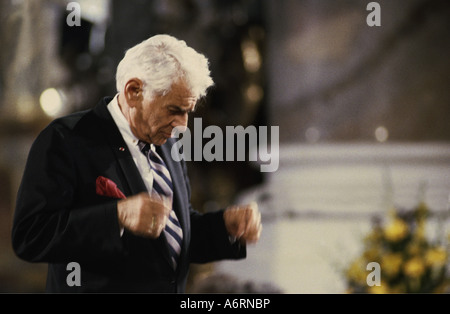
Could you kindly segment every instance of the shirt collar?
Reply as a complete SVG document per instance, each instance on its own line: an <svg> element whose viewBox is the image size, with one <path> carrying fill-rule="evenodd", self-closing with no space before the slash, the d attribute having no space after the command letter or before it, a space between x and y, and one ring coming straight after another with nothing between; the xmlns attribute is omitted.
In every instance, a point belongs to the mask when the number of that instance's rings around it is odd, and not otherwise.
<svg viewBox="0 0 450 314"><path fill-rule="evenodd" d="M124 138L125 142L130 142L137 145L138 141L138 139L132 132L128 122L122 112L119 106L118 101L118 93L111 101L107 106L108 109L112 116L114 121L119 129L120 132Z"/></svg>
<svg viewBox="0 0 450 314"><path fill-rule="evenodd" d="M128 143L133 143L137 148L139 140L132 132L129 124L122 112L119 106L118 99L118 93L110 102L107 107L113 118L113 119L117 126L124 139ZM150 149L155 152L155 146L152 144L150 144Z"/></svg>

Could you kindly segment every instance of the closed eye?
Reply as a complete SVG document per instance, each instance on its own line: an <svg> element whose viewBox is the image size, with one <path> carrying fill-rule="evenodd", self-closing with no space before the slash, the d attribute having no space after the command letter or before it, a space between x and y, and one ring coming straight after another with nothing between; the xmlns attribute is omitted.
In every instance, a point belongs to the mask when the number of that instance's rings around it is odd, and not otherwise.
<svg viewBox="0 0 450 314"><path fill-rule="evenodd" d="M194 110L190 108L189 109L185 109L178 106L176 106L172 105L168 107L169 113L173 115L180 115L189 114L193 112Z"/></svg>

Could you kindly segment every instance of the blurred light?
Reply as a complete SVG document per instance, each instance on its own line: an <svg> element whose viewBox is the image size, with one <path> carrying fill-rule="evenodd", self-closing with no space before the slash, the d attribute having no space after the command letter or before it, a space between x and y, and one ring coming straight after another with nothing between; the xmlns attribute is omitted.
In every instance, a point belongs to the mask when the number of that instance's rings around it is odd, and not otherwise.
<svg viewBox="0 0 450 314"><path fill-rule="evenodd" d="M94 24L99 23L104 23L108 19L110 12L111 0L98 0L94 1L88 0L79 0L77 1L82 9L81 13L84 19Z"/></svg>
<svg viewBox="0 0 450 314"><path fill-rule="evenodd" d="M388 138L389 134L387 128L386 128L383 126L379 126L375 131L375 137L378 142L385 142Z"/></svg>
<svg viewBox="0 0 450 314"><path fill-rule="evenodd" d="M243 56L244 66L247 71L252 73L256 72L260 69L261 65L261 57L256 44L255 42L250 40L247 40L242 42L242 52Z"/></svg>
<svg viewBox="0 0 450 314"><path fill-rule="evenodd" d="M40 105L42 109L45 113L46 114L51 117L55 117L60 113L61 113L64 105L63 96L57 89L53 88L49 88L45 90L41 93L40 100Z"/></svg>
<svg viewBox="0 0 450 314"><path fill-rule="evenodd" d="M314 143L318 142L320 138L320 132L317 128L313 127L309 127L305 132L305 137L307 141L307 142Z"/></svg>
<svg viewBox="0 0 450 314"><path fill-rule="evenodd" d="M264 92L261 86L260 86L256 84L251 84L246 90L246 97L249 102L254 103L258 103L263 98Z"/></svg>

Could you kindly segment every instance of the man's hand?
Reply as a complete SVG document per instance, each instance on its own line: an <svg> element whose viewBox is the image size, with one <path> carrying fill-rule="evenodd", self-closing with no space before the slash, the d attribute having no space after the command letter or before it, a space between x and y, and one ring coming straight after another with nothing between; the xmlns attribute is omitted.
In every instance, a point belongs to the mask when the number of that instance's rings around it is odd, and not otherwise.
<svg viewBox="0 0 450 314"><path fill-rule="evenodd" d="M256 243L259 239L261 232L262 228L261 221L261 216L256 202L253 202L248 205L242 206L238 206L234 205L227 208L224 213L224 219L226 228L230 236L236 237L241 243Z"/></svg>
<svg viewBox="0 0 450 314"><path fill-rule="evenodd" d="M155 239L159 237L165 226L170 213L170 209L164 206L162 201L151 197L147 192L144 192L119 201L117 205L118 218L120 227L128 230L137 235Z"/></svg>

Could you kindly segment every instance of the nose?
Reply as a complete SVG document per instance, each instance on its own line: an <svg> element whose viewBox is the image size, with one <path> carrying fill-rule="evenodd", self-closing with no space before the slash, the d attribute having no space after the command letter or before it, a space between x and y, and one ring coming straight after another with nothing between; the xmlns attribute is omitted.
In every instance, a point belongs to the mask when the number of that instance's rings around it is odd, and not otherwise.
<svg viewBox="0 0 450 314"><path fill-rule="evenodd" d="M188 119L188 113L186 112L181 114L180 114L176 116L174 120L173 120L171 124L173 128L178 127L185 128L187 127Z"/></svg>

